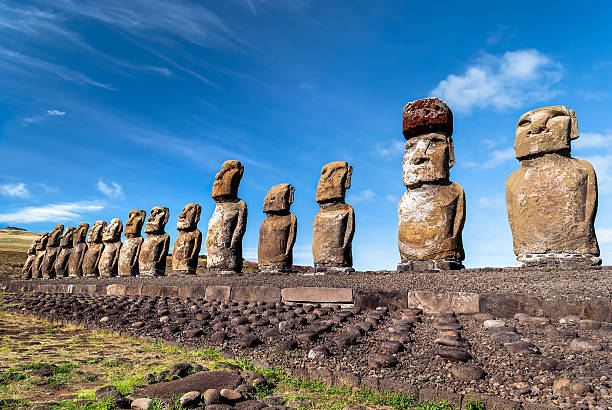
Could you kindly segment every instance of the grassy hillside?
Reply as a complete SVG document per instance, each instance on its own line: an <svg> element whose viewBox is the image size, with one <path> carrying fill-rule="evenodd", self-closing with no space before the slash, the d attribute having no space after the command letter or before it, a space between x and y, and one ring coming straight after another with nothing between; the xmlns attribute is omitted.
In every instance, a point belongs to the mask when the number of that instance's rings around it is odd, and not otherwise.
<svg viewBox="0 0 612 410"><path fill-rule="evenodd" d="M40 233L31 232L19 229L7 227L0 229L0 251L5 251L26 252L32 242L40 236Z"/></svg>

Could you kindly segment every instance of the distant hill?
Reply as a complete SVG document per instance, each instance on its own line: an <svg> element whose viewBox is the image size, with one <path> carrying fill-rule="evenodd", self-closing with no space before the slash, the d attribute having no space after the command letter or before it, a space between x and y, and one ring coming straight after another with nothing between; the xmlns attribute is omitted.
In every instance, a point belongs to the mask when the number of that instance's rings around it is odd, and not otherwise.
<svg viewBox="0 0 612 410"><path fill-rule="evenodd" d="M8 227L0 229L0 251L9 251L26 252L32 242L40 236L40 233L32 232L19 228L11 227Z"/></svg>

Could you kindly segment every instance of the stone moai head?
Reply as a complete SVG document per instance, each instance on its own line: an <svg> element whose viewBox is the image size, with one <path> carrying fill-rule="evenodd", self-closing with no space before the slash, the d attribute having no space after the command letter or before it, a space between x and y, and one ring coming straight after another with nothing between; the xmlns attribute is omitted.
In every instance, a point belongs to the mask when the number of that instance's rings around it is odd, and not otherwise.
<svg viewBox="0 0 612 410"><path fill-rule="evenodd" d="M121 220L117 218L113 218L103 231L102 237L102 241L106 243L107 242L119 242L120 240L121 234L123 230L123 224Z"/></svg>
<svg viewBox="0 0 612 410"><path fill-rule="evenodd" d="M28 255L32 255L36 254L36 248L39 240L38 239L34 241L33 241L30 245L27 252Z"/></svg>
<svg viewBox="0 0 612 410"><path fill-rule="evenodd" d="M195 230L200 219L201 209L201 205L194 203L190 203L185 206L182 213L178 215L177 230L184 230L186 231Z"/></svg>
<svg viewBox="0 0 612 410"><path fill-rule="evenodd" d="M451 137L453 132L453 118L451 109L441 100L437 98L426 98L408 103L403 110L403 135L407 141L403 161L403 183L407 186L423 183L449 179L449 170L455 163L453 142Z"/></svg>
<svg viewBox="0 0 612 410"><path fill-rule="evenodd" d="M321 171L321 176L317 185L316 200L318 203L333 202L344 202L346 190L351 187L351 180L353 169L346 161L337 161L326 164Z"/></svg>
<svg viewBox="0 0 612 410"><path fill-rule="evenodd" d="M75 228L73 227L66 227L66 228L60 240L60 246L63 248L71 248L73 245L73 238L75 230Z"/></svg>
<svg viewBox="0 0 612 410"><path fill-rule="evenodd" d="M569 154L571 140L579 138L577 119L574 110L570 110L564 106L551 106L536 109L523 114L518 121L515 136L515 143L514 147L517 159L524 159L530 156L540 154L558 152Z"/></svg>
<svg viewBox="0 0 612 410"><path fill-rule="evenodd" d="M216 174L212 190L211 197L216 200L219 199L230 199L237 198L239 185L244 172L244 167L238 160L229 160L224 162L220 171Z"/></svg>
<svg viewBox="0 0 612 410"><path fill-rule="evenodd" d="M160 234L164 232L166 223L168 222L169 216L169 210L167 207L157 206L151 209L150 215L145 226L145 233L150 234Z"/></svg>
<svg viewBox="0 0 612 410"><path fill-rule="evenodd" d="M47 232L43 232L37 242L36 249L38 251L42 251L46 249L49 237L50 234Z"/></svg>
<svg viewBox="0 0 612 410"><path fill-rule="evenodd" d="M64 225L59 224L54 227L54 230L50 233L49 238L47 244L47 246L53 247L57 247L60 246L60 240L62 236L62 234L64 230Z"/></svg>
<svg viewBox="0 0 612 410"><path fill-rule="evenodd" d="M90 230L87 242L90 243L101 243L104 230L108 224L104 221L96 221Z"/></svg>
<svg viewBox="0 0 612 410"><path fill-rule="evenodd" d="M126 238L137 237L141 236L141 230L143 225L145 221L146 213L144 210L139 210L135 209L130 211L128 219L125 225L125 234Z"/></svg>
<svg viewBox="0 0 612 410"><path fill-rule="evenodd" d="M84 243L86 238L89 227L89 224L85 223L81 223L75 231L73 235L73 246L76 246L77 244Z"/></svg>
<svg viewBox="0 0 612 410"><path fill-rule="evenodd" d="M293 202L295 189L292 185L285 183L273 186L268 192L264 199L263 212L266 213L288 213Z"/></svg>

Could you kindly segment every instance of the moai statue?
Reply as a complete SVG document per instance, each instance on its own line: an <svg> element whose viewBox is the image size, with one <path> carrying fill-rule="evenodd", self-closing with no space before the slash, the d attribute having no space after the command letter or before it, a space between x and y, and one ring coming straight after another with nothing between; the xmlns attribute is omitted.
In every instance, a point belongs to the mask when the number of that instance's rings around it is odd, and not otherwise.
<svg viewBox="0 0 612 410"><path fill-rule="evenodd" d="M352 241L354 233L355 217L353 208L345 202L345 192L351 187L352 166L342 160L326 164L322 169L316 192L316 200L321 208L314 218L312 246L314 264L316 272L354 272L352 265Z"/></svg>
<svg viewBox="0 0 612 410"><path fill-rule="evenodd" d="M41 235L41 238L37 241L36 252L36 258L33 263L32 272L32 278L36 278L43 279L42 270L42 265L46 252L46 248L50 233L46 232Z"/></svg>
<svg viewBox="0 0 612 410"><path fill-rule="evenodd" d="M146 214L145 210L139 210L135 209L130 211L128 219L125 225L125 232L126 239L121 248L119 253L118 272L119 276L134 276L139 274L138 262L141 246L144 240L141 235L141 230L145 220Z"/></svg>
<svg viewBox="0 0 612 410"><path fill-rule="evenodd" d="M152 208L151 212L145 227L145 232L147 235L141 247L139 258L139 275L144 276L161 276L165 274L166 262L166 258L168 254L170 238L165 231L165 226L169 218L169 209L165 207L157 206Z"/></svg>
<svg viewBox="0 0 612 410"><path fill-rule="evenodd" d="M103 231L102 240L104 243L104 247L98 265L98 269L100 277L110 277L117 276L118 272L118 263L121 246L122 248L121 236L123 229L123 225L120 219L114 217Z"/></svg>
<svg viewBox="0 0 612 410"><path fill-rule="evenodd" d="M522 115L518 122L515 135L515 153L521 167L511 174L506 183L506 199L509 222L512 230L514 251L520 266L559 265L584 265L589 266L602 264L594 228L598 197L596 175L591 163L570 156L570 142L579 137L575 112L564 106L552 106L532 110Z"/></svg>
<svg viewBox="0 0 612 410"><path fill-rule="evenodd" d="M290 207L293 202L295 188L291 185L286 183L273 186L268 192L264 200L263 212L267 214L259 230L258 259L259 270L263 272L287 272L291 271L293 263L293 247L296 239L297 227L297 219L295 215L290 212Z"/></svg>
<svg viewBox="0 0 612 410"><path fill-rule="evenodd" d="M87 251L87 244L85 241L89 227L89 224L81 222L74 232L73 237L73 249L69 257L68 264L68 273L69 277L78 277L83 276L82 266L84 257Z"/></svg>
<svg viewBox="0 0 612 410"><path fill-rule="evenodd" d="M107 225L106 221L96 221L90 230L87 243L87 250L84 256L82 266L82 272L83 276L97 277L99 274L98 266L104 247L102 240L103 233Z"/></svg>
<svg viewBox="0 0 612 410"><path fill-rule="evenodd" d="M64 230L64 225L57 224L50 234L48 239L47 244L45 255L41 265L41 269L42 275L44 279L50 279L56 277L56 273L54 268L54 264L57 257L60 251L60 242L62 234Z"/></svg>
<svg viewBox="0 0 612 410"><path fill-rule="evenodd" d="M190 203L185 206L182 213L178 216L177 230L179 231L179 235L177 239L174 243L172 258L173 275L195 275L198 262L198 256L201 248L202 240L202 232L196 228L200 219L201 209L201 205L194 203Z"/></svg>
<svg viewBox="0 0 612 410"><path fill-rule="evenodd" d="M36 259L36 247L39 240L39 239L33 241L28 249L27 254L27 258L23 266L22 271L22 280L28 280L32 278L32 271L33 265Z"/></svg>
<svg viewBox="0 0 612 410"><path fill-rule="evenodd" d="M242 267L242 239L246 229L247 213L247 207L245 202L237 197L239 185L245 168L239 161L230 160L224 162L220 171L215 177L211 197L216 201L216 208L208 224L208 230L206 239L207 259L207 266L210 271L222 274L232 274L241 273Z"/></svg>
<svg viewBox="0 0 612 410"><path fill-rule="evenodd" d="M60 242L60 251L55 261L54 268L57 277L68 277L68 265L69 259L73 249L73 239L75 228L73 227L67 227L61 237Z"/></svg>
<svg viewBox="0 0 612 410"><path fill-rule="evenodd" d="M398 234L398 244L401 262L398 266L397 271L420 271L458 269L463 268L464 251L462 241L462 231L465 220L465 195L461 186L449 180L449 170L455 163L452 137L453 129L453 119L451 110L442 100L435 98L426 98L408 103L403 110L403 135L407 141L403 161L403 183L406 187L406 191L401 197L398 208L399 223Z"/></svg>

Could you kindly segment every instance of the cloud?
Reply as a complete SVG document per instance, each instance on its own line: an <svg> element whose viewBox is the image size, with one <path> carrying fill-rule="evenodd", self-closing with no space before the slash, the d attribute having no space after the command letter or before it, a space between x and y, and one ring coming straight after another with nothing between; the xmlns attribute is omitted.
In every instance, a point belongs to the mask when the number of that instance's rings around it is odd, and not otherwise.
<svg viewBox="0 0 612 410"><path fill-rule="evenodd" d="M249 10L254 14L258 14L261 9L270 8L274 8L281 9L293 12L301 11L303 9L310 7L311 0L278 0L274 1L262 0L238 0L239 4L248 6Z"/></svg>
<svg viewBox="0 0 612 410"><path fill-rule="evenodd" d="M97 188L101 193L110 198L115 199L123 199L124 197L122 186L115 182L113 182L109 185L100 179L97 184Z"/></svg>
<svg viewBox="0 0 612 410"><path fill-rule="evenodd" d="M385 196L385 200L386 200L392 203L396 203L400 200L399 199L398 197L394 195L389 194Z"/></svg>
<svg viewBox="0 0 612 410"><path fill-rule="evenodd" d="M490 107L500 110L507 108L516 108L524 104L544 100L558 94L550 88L561 80L563 67L560 63L534 49L525 49L514 51L509 51L499 56L484 53L476 64L468 66L462 74L450 74L433 89L429 94L443 98L453 109L460 113L469 113L475 108L485 109Z"/></svg>
<svg viewBox="0 0 612 410"><path fill-rule="evenodd" d="M27 198L31 195L29 191L24 183L18 183L14 184L8 184L0 185L0 194L4 196L15 198Z"/></svg>
<svg viewBox="0 0 612 410"><path fill-rule="evenodd" d="M400 156L404 153L405 147L405 141L401 140L393 141L387 144L377 144L375 147L375 153L382 157L389 157Z"/></svg>
<svg viewBox="0 0 612 410"><path fill-rule="evenodd" d="M369 202L373 200L376 196L375 192L371 190L362 190L357 194L353 195L349 195L349 202Z"/></svg>
<svg viewBox="0 0 612 410"><path fill-rule="evenodd" d="M42 183L34 183L33 185L40 188L41 189L47 194L59 194L60 192L60 188L56 186L52 186Z"/></svg>
<svg viewBox="0 0 612 410"><path fill-rule="evenodd" d="M493 198L489 197L483 197L478 200L478 206L482 208L497 207L505 205L505 202L503 198L497 197Z"/></svg>
<svg viewBox="0 0 612 410"><path fill-rule="evenodd" d="M602 244L612 243L612 229L610 228L597 228L596 230L596 234L598 242Z"/></svg>
<svg viewBox="0 0 612 410"><path fill-rule="evenodd" d="M49 204L37 207L27 207L11 213L0 214L0 221L8 223L24 223L47 222L54 222L69 221L81 219L81 213L99 211L105 207L99 203L87 201L79 201L81 202Z"/></svg>
<svg viewBox="0 0 612 410"><path fill-rule="evenodd" d="M51 116L63 116L67 113L66 112L53 109L51 110L47 110L47 114Z"/></svg>
<svg viewBox="0 0 612 410"><path fill-rule="evenodd" d="M464 163L464 166L472 168L484 168L486 169L493 168L515 159L515 152L513 148L509 148L501 150L494 150L490 152L487 160L483 162L476 162L472 161Z"/></svg>
<svg viewBox="0 0 612 410"><path fill-rule="evenodd" d="M594 148L603 149L607 149L611 146L612 142L612 132L605 135L600 133L592 133L588 132L586 133L581 133L579 138L572 143L572 148L575 150L582 150Z"/></svg>

